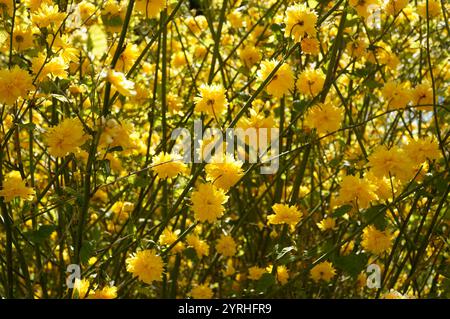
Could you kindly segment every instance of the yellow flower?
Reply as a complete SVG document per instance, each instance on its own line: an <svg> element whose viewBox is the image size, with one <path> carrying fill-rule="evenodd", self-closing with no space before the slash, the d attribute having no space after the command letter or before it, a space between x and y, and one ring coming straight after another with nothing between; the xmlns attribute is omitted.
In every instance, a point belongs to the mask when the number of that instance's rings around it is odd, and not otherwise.
<svg viewBox="0 0 450 319"><path fill-rule="evenodd" d="M352 7L357 11L358 15L359 15L365 18L368 18L373 10L374 10L374 7L378 6L378 0L350 0L349 2Z"/></svg>
<svg viewBox="0 0 450 319"><path fill-rule="evenodd" d="M409 0L389 0L385 8L387 14L390 15L397 15L401 10L405 8L408 3Z"/></svg>
<svg viewBox="0 0 450 319"><path fill-rule="evenodd" d="M335 219L331 217L329 217L322 219L318 224L317 222L317 226L323 231L329 230L333 230L335 228L336 224Z"/></svg>
<svg viewBox="0 0 450 319"><path fill-rule="evenodd" d="M62 12L59 12L58 6L50 5L43 3L36 12L32 14L31 18L32 22L36 24L40 28L44 28L50 26L54 27L59 28L66 16L66 13Z"/></svg>
<svg viewBox="0 0 450 319"><path fill-rule="evenodd" d="M317 14L309 8L304 4L294 4L296 5L289 6L286 11L286 17L285 22L286 26L285 31L285 37L292 37L295 41L299 42L301 38L307 35L314 36L316 32L315 30L315 26L317 22Z"/></svg>
<svg viewBox="0 0 450 319"><path fill-rule="evenodd" d="M192 193L191 200L193 205L192 206L195 216L195 218L201 222L207 221L211 223L215 221L222 216L225 209L223 206L228 200L228 196L225 195L224 191L220 189L209 183L205 184L200 184L197 190Z"/></svg>
<svg viewBox="0 0 450 319"><path fill-rule="evenodd" d="M127 80L125 76L122 72L118 72L113 70L109 70L107 75L107 79L113 86L120 93L125 96L131 96L136 95L135 86L134 82Z"/></svg>
<svg viewBox="0 0 450 319"><path fill-rule="evenodd" d="M287 266L282 265L277 267L277 280L283 285L287 283L289 278L289 273L286 267Z"/></svg>
<svg viewBox="0 0 450 319"><path fill-rule="evenodd" d="M45 137L48 148L50 155L57 157L63 157L70 153L75 152L79 146L80 146L86 142L87 138L84 133L82 124L80 123L78 119L73 119L67 118L60 123L56 126L51 128L46 132Z"/></svg>
<svg viewBox="0 0 450 319"><path fill-rule="evenodd" d="M96 7L95 5L84 0L78 4L81 20L88 25L91 25L94 21L95 23L96 18L94 15L96 11Z"/></svg>
<svg viewBox="0 0 450 319"><path fill-rule="evenodd" d="M381 296L381 299L409 299L407 295L403 295L399 292L394 290L395 289L391 289L389 292L385 293Z"/></svg>
<svg viewBox="0 0 450 319"><path fill-rule="evenodd" d="M158 176L158 177L163 179L168 178L172 178L184 172L186 172L187 168L186 164L183 163L181 157L167 153L163 152L153 158L152 165L152 169Z"/></svg>
<svg viewBox="0 0 450 319"><path fill-rule="evenodd" d="M32 59L32 67L33 74L38 75L37 79L42 80L48 76L63 78L67 78L68 75L66 69L69 67L61 56L54 57L47 62L45 55L39 54L38 56Z"/></svg>
<svg viewBox="0 0 450 319"><path fill-rule="evenodd" d="M167 96L167 102L168 110L172 113L176 113L180 111L181 111L183 105L182 102L181 98L177 95L172 93L168 93Z"/></svg>
<svg viewBox="0 0 450 319"><path fill-rule="evenodd" d="M231 275L235 274L236 270L234 267L233 263L233 259L231 258L229 259L228 260L225 269L223 271L223 275L226 276L233 276Z"/></svg>
<svg viewBox="0 0 450 319"><path fill-rule="evenodd" d="M376 193L379 199L382 200L386 200L393 196L393 191L395 195L395 187L387 177L378 177L374 176L372 172L369 171L365 176L369 184L373 184L376 188Z"/></svg>
<svg viewBox="0 0 450 319"><path fill-rule="evenodd" d="M22 26L19 25L14 28L13 39L13 48L17 51L21 52L30 48L33 47L33 33L30 27Z"/></svg>
<svg viewBox="0 0 450 319"><path fill-rule="evenodd" d="M420 17L421 17L426 20L427 16L427 2L428 2L428 15L430 18L434 18L440 15L441 9L441 5L439 1L435 0L430 0L426 1L424 1L417 5L417 11Z"/></svg>
<svg viewBox="0 0 450 319"><path fill-rule="evenodd" d="M183 21L185 22L187 26L190 31L197 35L207 28L208 24L208 23L205 16L201 15L198 15L194 17L190 16Z"/></svg>
<svg viewBox="0 0 450 319"><path fill-rule="evenodd" d="M3 197L5 202L9 202L16 197L19 197L25 200L32 200L35 194L34 188L27 187L25 181L24 182L18 172L10 172L5 178L3 185L3 189L0 190L0 197Z"/></svg>
<svg viewBox="0 0 450 319"><path fill-rule="evenodd" d="M342 204L349 203L363 209L369 207L370 203L378 198L375 192L376 191L376 187L368 182L368 180L362 179L352 175L348 175L343 177L340 187L339 195L337 199L336 198L337 202Z"/></svg>
<svg viewBox="0 0 450 319"><path fill-rule="evenodd" d="M166 245L168 246L172 245L175 241L177 241L179 234L179 230L175 231L176 232L169 230L171 229L166 228L161 235L159 239L159 240L162 245ZM176 245L172 248L171 252L177 253L183 251L184 247L183 243L179 240Z"/></svg>
<svg viewBox="0 0 450 319"><path fill-rule="evenodd" d="M271 115L267 116L263 111L259 112L254 109L249 109L249 117L242 117L236 126L245 130L251 128L255 130L256 137L258 149L264 152L266 147L267 147L264 143L271 140L271 129L276 127L274 119ZM252 143L250 137L247 136L239 141L248 144Z"/></svg>
<svg viewBox="0 0 450 319"><path fill-rule="evenodd" d="M208 284L200 284L202 285L198 285L191 290L190 294L192 298L197 299L211 299L213 296L213 292L211 288L210 288Z"/></svg>
<svg viewBox="0 0 450 319"><path fill-rule="evenodd" d="M32 79L28 72L16 66L10 70L0 70L0 104L4 103L5 104L11 105L15 103L19 97L25 98L29 91L33 89Z"/></svg>
<svg viewBox="0 0 450 319"><path fill-rule="evenodd" d="M388 81L385 85L382 90L383 97L388 104L388 109L400 109L405 107L410 102L411 98L410 90L407 89L404 84L399 84L393 81Z"/></svg>
<svg viewBox="0 0 450 319"><path fill-rule="evenodd" d="M200 239L197 235L193 234L189 234L186 238L186 242L187 242L189 246L193 247L196 252L198 257L201 258L204 256L208 256L209 254L209 248L210 248L206 241Z"/></svg>
<svg viewBox="0 0 450 319"><path fill-rule="evenodd" d="M114 0L108 0L105 4L101 13L103 23L105 26L107 31L112 32L120 32L122 29L122 25L125 18L126 12L126 5L124 1L120 4Z"/></svg>
<svg viewBox="0 0 450 319"><path fill-rule="evenodd" d="M132 212L134 208L134 204L130 202L124 202L118 201L114 203L114 204L111 208L111 210L114 214L116 219L121 223L125 222L129 217L130 213Z"/></svg>
<svg viewBox="0 0 450 319"><path fill-rule="evenodd" d="M348 255L353 251L355 243L353 242L355 241L350 241L348 242L342 246L340 250L340 254L344 256Z"/></svg>
<svg viewBox="0 0 450 319"><path fill-rule="evenodd" d="M279 98L288 93L294 88L294 76L291 68L287 63L282 63L266 87L267 92L275 97ZM261 64L261 68L258 72L259 79L262 81L265 81L276 67L278 63L276 60L271 60L269 61L263 61Z"/></svg>
<svg viewBox="0 0 450 319"><path fill-rule="evenodd" d="M205 170L207 176L207 180L212 182L216 186L226 191L236 184L243 175L242 162L234 160L233 156L226 155L224 156L215 156L212 158L212 162L206 165Z"/></svg>
<svg viewBox="0 0 450 319"><path fill-rule="evenodd" d="M9 16L12 16L13 14L14 8L12 0L0 0L0 14L5 14Z"/></svg>
<svg viewBox="0 0 450 319"><path fill-rule="evenodd" d="M296 84L297 88L300 93L311 96L316 96L322 90L325 80L325 76L321 70L307 69L300 74Z"/></svg>
<svg viewBox="0 0 450 319"><path fill-rule="evenodd" d="M39 9L40 6L44 4L44 3L49 5L52 4L52 0L27 0L25 1L27 8L29 8L31 12L34 12ZM0 0L1 1L10 1L8 0Z"/></svg>
<svg viewBox="0 0 450 319"><path fill-rule="evenodd" d="M72 294L72 298L79 299L84 299L86 296L89 289L90 284L88 280L84 279L79 280L81 279L76 278L75 280L73 289Z"/></svg>
<svg viewBox="0 0 450 319"><path fill-rule="evenodd" d="M123 149L133 148L134 144L130 136L133 129L132 125L126 121L122 121L121 123L114 119L109 119L103 122L105 123L99 142L99 147L104 148L112 148L120 145Z"/></svg>
<svg viewBox="0 0 450 319"><path fill-rule="evenodd" d="M153 18L157 17L160 12L165 8L166 8L166 0L138 0L135 2L135 6L136 10L145 15L146 18Z"/></svg>
<svg viewBox="0 0 450 319"><path fill-rule="evenodd" d="M329 103L319 103L311 108L306 115L305 119L305 123L308 127L316 129L319 134L323 134L337 131L339 128L343 119L343 112L342 108L337 107Z"/></svg>
<svg viewBox="0 0 450 319"><path fill-rule="evenodd" d="M404 146L405 153L416 165L420 165L422 163L426 161L426 159L433 160L438 159L441 155L438 142L434 138L428 137L430 138L424 138L416 140L411 139L408 144Z"/></svg>
<svg viewBox="0 0 450 319"><path fill-rule="evenodd" d="M427 82L426 82L416 86L411 92L411 97L413 105L424 105L422 106L417 108L417 109L422 110L430 110L434 107L432 106L433 102L433 91L431 85Z"/></svg>
<svg viewBox="0 0 450 319"><path fill-rule="evenodd" d="M374 151L368 158L369 162L369 166L371 166L371 172L377 177L384 177L390 178L390 176L394 176L398 178L402 181L408 180L414 176L415 169L414 168L414 164L410 158L406 156L404 151L398 147L393 146L390 150L383 146L378 146Z"/></svg>
<svg viewBox="0 0 450 319"><path fill-rule="evenodd" d="M222 234L218 241L216 245L216 250L217 250L219 254L221 254L226 257L231 257L235 255L236 253L236 244L234 240L231 236Z"/></svg>
<svg viewBox="0 0 450 319"><path fill-rule="evenodd" d="M391 245L391 235L386 231L382 231L378 230L375 226L371 225L363 229L363 239L361 243L362 247L367 251L372 253L378 255L390 249Z"/></svg>
<svg viewBox="0 0 450 319"><path fill-rule="evenodd" d="M351 56L355 58L359 58L363 56L366 52L367 46L368 48L367 42L363 39L357 39L352 41L347 44L346 49L350 55Z"/></svg>
<svg viewBox="0 0 450 319"><path fill-rule="evenodd" d="M319 48L319 42L316 38L312 38L308 37L309 38L303 38L301 41L301 48L304 53L314 55L314 56L318 55L320 51Z"/></svg>
<svg viewBox="0 0 450 319"><path fill-rule="evenodd" d="M326 261L321 263L320 263L313 267L310 271L310 275L312 279L316 282L318 282L321 280L328 282L336 275L336 271L333 266L331 262Z"/></svg>
<svg viewBox="0 0 450 319"><path fill-rule="evenodd" d="M89 294L88 299L113 299L117 298L117 287L113 286L107 286L100 290L96 290L93 292Z"/></svg>
<svg viewBox="0 0 450 319"><path fill-rule="evenodd" d="M139 51L138 47L134 44L128 44L122 52L119 57L119 58L116 63L115 68L116 71L125 72L127 72L134 64L139 56ZM114 51L111 52L115 52L115 49Z"/></svg>
<svg viewBox="0 0 450 319"><path fill-rule="evenodd" d="M201 95L194 98L195 106L195 110L198 112L204 112L210 116L216 118L225 110L228 105L227 99L225 95L225 91L223 87L219 85L210 85L202 84L199 89Z"/></svg>
<svg viewBox="0 0 450 319"><path fill-rule="evenodd" d="M171 60L171 64L176 68L181 68L185 66L188 62L188 60L187 60L184 52L176 52L178 53L174 53Z"/></svg>
<svg viewBox="0 0 450 319"><path fill-rule="evenodd" d="M303 214L294 206L290 206L285 204L275 204L271 207L275 213L267 217L269 224L287 224L291 226L295 226L301 219Z"/></svg>
<svg viewBox="0 0 450 319"><path fill-rule="evenodd" d="M259 280L266 271L264 268L256 267L258 266L252 266L254 267L250 267L248 271L249 273L248 278L251 280Z"/></svg>
<svg viewBox="0 0 450 319"><path fill-rule="evenodd" d="M162 281L163 266L164 266L162 258L156 254L155 250L147 250L139 251L132 255L126 259L126 265L127 271L131 273L145 283L150 284L154 281Z"/></svg>
<svg viewBox="0 0 450 319"><path fill-rule="evenodd" d="M242 14L241 12L237 10L234 10L227 15L227 19L232 27L236 29L241 28L243 25L243 21Z"/></svg>
<svg viewBox="0 0 450 319"><path fill-rule="evenodd" d="M208 50L202 45L196 45L194 51L193 56L198 59L203 59L208 52Z"/></svg>
<svg viewBox="0 0 450 319"><path fill-rule="evenodd" d="M260 61L261 57L260 51L255 47L250 45L248 45L244 47L239 51L239 56L243 64L248 68L250 68Z"/></svg>

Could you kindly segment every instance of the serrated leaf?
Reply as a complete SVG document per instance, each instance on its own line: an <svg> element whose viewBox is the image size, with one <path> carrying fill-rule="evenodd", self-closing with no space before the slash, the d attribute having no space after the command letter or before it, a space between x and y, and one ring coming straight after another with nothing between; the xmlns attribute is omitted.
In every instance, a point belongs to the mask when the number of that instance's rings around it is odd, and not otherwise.
<svg viewBox="0 0 450 319"><path fill-rule="evenodd" d="M67 97L64 96L59 94L51 94L52 97L61 102L66 103L70 103L70 102Z"/></svg>
<svg viewBox="0 0 450 319"><path fill-rule="evenodd" d="M368 257L364 254L349 254L351 255L343 256L339 256L335 258L335 265L350 275L354 277L358 276L365 267L367 263L368 259Z"/></svg>
<svg viewBox="0 0 450 319"><path fill-rule="evenodd" d="M284 247L281 251L277 252L276 260L277 264L281 264L281 265L289 263L296 259L290 252L296 249L295 248L294 246L290 246L288 247Z"/></svg>
<svg viewBox="0 0 450 319"><path fill-rule="evenodd" d="M189 247L183 251L183 254L189 259L193 261L197 261L198 259L197 253L196 252L194 248L190 247Z"/></svg>
<svg viewBox="0 0 450 319"><path fill-rule="evenodd" d="M282 30L282 25L275 23L271 25L270 28L272 31L277 32Z"/></svg>
<svg viewBox="0 0 450 319"><path fill-rule="evenodd" d="M118 151L123 151L123 147L119 145L120 146L116 146L109 149L108 150L107 152L110 153Z"/></svg>
<svg viewBox="0 0 450 319"><path fill-rule="evenodd" d="M306 107L308 103L308 101L306 100L295 100L294 99L293 104L294 109L301 113L304 113L306 111Z"/></svg>
<svg viewBox="0 0 450 319"><path fill-rule="evenodd" d="M138 175L134 178L134 186L139 187L144 187L148 185L150 181L149 177Z"/></svg>
<svg viewBox="0 0 450 319"><path fill-rule="evenodd" d="M275 284L275 278L272 274L268 273L264 273L260 279L256 282L256 284L255 288L260 292L264 292L266 291Z"/></svg>
<svg viewBox="0 0 450 319"><path fill-rule="evenodd" d="M335 210L332 214L333 217L341 217L347 213L351 211L352 207L351 205L343 205Z"/></svg>
<svg viewBox="0 0 450 319"><path fill-rule="evenodd" d="M56 229L56 226L52 225L41 225L38 230L27 232L23 234L33 243L35 244L39 244L43 243Z"/></svg>
<svg viewBox="0 0 450 319"><path fill-rule="evenodd" d="M101 27L97 25L94 25L89 28L89 39L91 46L91 52L97 57L101 57L104 55L108 48L107 36L102 27ZM119 25L121 25L121 19Z"/></svg>
<svg viewBox="0 0 450 319"><path fill-rule="evenodd" d="M9 37L8 33L5 31L0 31L0 46L3 45L3 44Z"/></svg>
<svg viewBox="0 0 450 319"><path fill-rule="evenodd" d="M29 130L27 131L32 131L36 128L36 124L32 123L26 123L22 124L19 124L19 127L22 129Z"/></svg>
<svg viewBox="0 0 450 319"><path fill-rule="evenodd" d="M374 80L368 80L364 82L364 85L369 88L374 89L382 86L382 84Z"/></svg>
<svg viewBox="0 0 450 319"><path fill-rule="evenodd" d="M363 213L363 220L367 223L374 225L378 230L383 230L385 229L387 225L386 212L386 206L384 205L377 205L369 208L364 212Z"/></svg>
<svg viewBox="0 0 450 319"><path fill-rule="evenodd" d="M92 256L94 249L92 244L90 243L92 242L83 242L82 246L80 250L80 259L82 263L87 263Z"/></svg>

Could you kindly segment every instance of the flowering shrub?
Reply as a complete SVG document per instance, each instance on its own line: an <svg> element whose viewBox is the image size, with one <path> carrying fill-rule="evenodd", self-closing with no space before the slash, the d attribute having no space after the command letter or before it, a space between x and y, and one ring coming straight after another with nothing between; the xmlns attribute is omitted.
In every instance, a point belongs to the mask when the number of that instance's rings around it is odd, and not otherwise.
<svg viewBox="0 0 450 319"><path fill-rule="evenodd" d="M216 298L245 297L294 298L405 298L450 297L450 261L449 162L450 120L449 5L443 0L302 1L274 0L86 0L73 2L49 0L0 0L0 296L10 298ZM206 135L183 152L173 152L178 144L172 133L180 127L192 132L197 120L207 129L254 129L255 136L246 136L236 150L222 154L229 144ZM252 149L262 150L268 137L279 150L265 151L252 163ZM267 175L258 170L267 161L277 159L277 167ZM187 152L200 156L201 162L185 161ZM216 150L209 161L201 154L210 149ZM69 266L79 269L79 277L67 272ZM378 267L378 275L366 270Z"/></svg>

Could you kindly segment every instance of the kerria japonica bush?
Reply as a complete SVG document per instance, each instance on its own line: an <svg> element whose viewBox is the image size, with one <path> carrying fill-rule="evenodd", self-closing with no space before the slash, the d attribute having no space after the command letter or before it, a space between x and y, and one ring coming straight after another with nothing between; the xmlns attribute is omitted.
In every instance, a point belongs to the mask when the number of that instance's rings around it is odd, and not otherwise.
<svg viewBox="0 0 450 319"><path fill-rule="evenodd" d="M78 1L30 0L0 0L0 297L8 298L450 298L450 250L449 171L450 113L449 4L443 0L197 0L88 0Z"/></svg>

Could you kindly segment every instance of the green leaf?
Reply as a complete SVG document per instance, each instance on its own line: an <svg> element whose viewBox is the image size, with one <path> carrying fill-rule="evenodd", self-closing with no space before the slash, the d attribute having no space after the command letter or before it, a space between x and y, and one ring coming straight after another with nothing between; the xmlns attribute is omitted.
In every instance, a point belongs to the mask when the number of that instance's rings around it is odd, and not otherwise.
<svg viewBox="0 0 450 319"><path fill-rule="evenodd" d="M41 244L56 230L56 226L52 225L41 225L38 230L27 232L23 234L33 243L36 244Z"/></svg>
<svg viewBox="0 0 450 319"><path fill-rule="evenodd" d="M302 114L306 111L306 108L308 104L308 101L306 100L294 100L293 102L293 106L295 110Z"/></svg>
<svg viewBox="0 0 450 319"><path fill-rule="evenodd" d="M94 250L92 243L87 241L88 242L83 242L82 246L80 250L80 258L81 262L85 264L86 263L89 261L90 257L92 257Z"/></svg>
<svg viewBox="0 0 450 319"><path fill-rule="evenodd" d="M355 26L359 21L359 18L354 18L356 19L349 19L345 21L345 26L346 28Z"/></svg>
<svg viewBox="0 0 450 319"><path fill-rule="evenodd" d="M374 80L366 80L364 83L365 86L369 88L374 89L382 86L382 84Z"/></svg>
<svg viewBox="0 0 450 319"><path fill-rule="evenodd" d="M368 208L363 214L363 221L370 224L374 225L378 230L383 230L385 229L387 225L386 212L386 206L384 205L378 205Z"/></svg>
<svg viewBox="0 0 450 319"><path fill-rule="evenodd" d="M113 16L107 15L109 16L105 16L103 20L104 24L109 26L113 26L117 27L122 25L123 23L123 21L121 17L119 16Z"/></svg>
<svg viewBox="0 0 450 319"><path fill-rule="evenodd" d="M183 254L189 259L193 261L198 261L198 257L196 252L194 248L190 247L189 247L183 251Z"/></svg>
<svg viewBox="0 0 450 319"><path fill-rule="evenodd" d="M144 175L136 175L134 179L134 181L133 185L137 187L144 187L148 185L151 179Z"/></svg>
<svg viewBox="0 0 450 319"><path fill-rule="evenodd" d="M4 45L3 44L9 37L8 33L5 31L0 31L0 45Z"/></svg>
<svg viewBox="0 0 450 319"><path fill-rule="evenodd" d="M123 147L119 145L120 146L116 146L109 149L108 150L107 152L110 153L118 151L123 151Z"/></svg>
<svg viewBox="0 0 450 319"><path fill-rule="evenodd" d="M97 57L102 57L108 49L107 36L102 27L101 27L97 25L92 25L89 29L89 35L88 42L90 46L89 48L93 54ZM121 19L118 25L119 25L123 24L122 23Z"/></svg>
<svg viewBox="0 0 450 319"><path fill-rule="evenodd" d="M280 260L282 258L291 251L296 249L295 248L294 246L290 246L288 247L283 248L280 252L278 252L276 260Z"/></svg>
<svg viewBox="0 0 450 319"><path fill-rule="evenodd" d="M45 93L49 94L55 91L56 91L57 87L56 86L53 82L49 81L44 81L40 83L39 86L42 92Z"/></svg>
<svg viewBox="0 0 450 319"><path fill-rule="evenodd" d="M271 25L270 28L273 32L277 32L282 30L283 26L280 24L275 23Z"/></svg>
<svg viewBox="0 0 450 319"><path fill-rule="evenodd" d="M336 217L341 217L347 213L351 211L352 207L351 205L343 205L335 210L332 214L332 216L338 218Z"/></svg>
<svg viewBox="0 0 450 319"><path fill-rule="evenodd" d="M367 68L360 68L362 69L357 69L353 72L353 76L354 75L358 77L365 77L367 76L369 72Z"/></svg>
<svg viewBox="0 0 450 319"><path fill-rule="evenodd" d="M272 274L268 273L264 273L260 279L256 282L256 290L260 292L265 292L271 287L275 284L275 278Z"/></svg>
<svg viewBox="0 0 450 319"><path fill-rule="evenodd" d="M20 129L24 129L29 131L33 131L36 127L37 126L33 123L25 123L23 124L19 124Z"/></svg>
<svg viewBox="0 0 450 319"><path fill-rule="evenodd" d="M52 97L61 102L66 103L70 103L70 102L67 97L64 96L59 94L51 94Z"/></svg>
<svg viewBox="0 0 450 319"><path fill-rule="evenodd" d="M437 270L438 273L448 279L450 279L450 269L449 267L445 265L441 265Z"/></svg>
<svg viewBox="0 0 450 319"><path fill-rule="evenodd" d="M296 249L294 246L290 246L282 249L281 251L277 252L276 263L280 265L288 264L289 263L294 261L295 260L295 256L294 255L289 252L291 252Z"/></svg>
<svg viewBox="0 0 450 319"><path fill-rule="evenodd" d="M97 162L99 166L104 172L106 176L112 175L111 174L110 161L107 159L101 159L103 160L98 160Z"/></svg>
<svg viewBox="0 0 450 319"><path fill-rule="evenodd" d="M349 254L351 255L343 256L339 256L335 258L335 265L353 277L354 277L358 276L365 267L367 263L369 257L364 254Z"/></svg>

